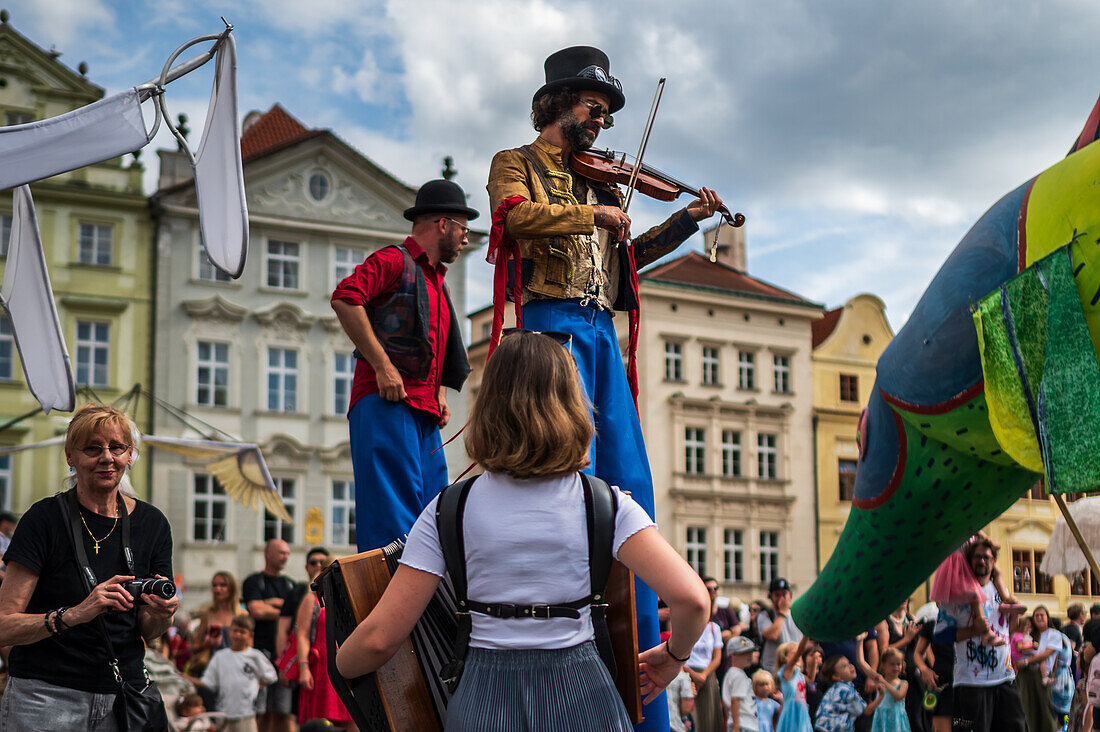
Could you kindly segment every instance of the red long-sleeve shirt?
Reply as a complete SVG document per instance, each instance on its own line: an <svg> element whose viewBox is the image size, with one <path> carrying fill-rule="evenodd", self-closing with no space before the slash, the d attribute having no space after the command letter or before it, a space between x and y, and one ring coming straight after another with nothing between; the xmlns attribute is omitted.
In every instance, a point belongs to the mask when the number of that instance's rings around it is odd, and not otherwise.
<svg viewBox="0 0 1100 732"><path fill-rule="evenodd" d="M443 283L447 268L442 262L433 267L425 251L411 236L403 242L414 261L421 269L425 277L429 302L429 345L434 355L427 378L422 380L401 374L407 396L404 401L412 407L430 413L438 419L442 416L437 396L450 323L450 315L443 292ZM404 267L403 254L395 247L386 247L370 255L336 286L331 299L345 301L355 305L375 307L382 305L396 290ZM349 404L349 412L359 399L379 391L374 370L365 359L356 359Z"/></svg>

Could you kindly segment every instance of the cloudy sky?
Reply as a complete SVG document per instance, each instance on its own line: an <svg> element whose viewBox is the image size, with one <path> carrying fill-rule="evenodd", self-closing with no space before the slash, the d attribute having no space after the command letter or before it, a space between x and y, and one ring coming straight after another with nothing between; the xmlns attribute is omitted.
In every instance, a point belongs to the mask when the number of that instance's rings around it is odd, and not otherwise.
<svg viewBox="0 0 1100 732"><path fill-rule="evenodd" d="M237 26L241 113L281 103L309 127L328 127L408 184L438 177L443 156L451 154L475 206L486 213L485 176L493 152L533 140L528 115L531 93L541 85L544 56L567 45L592 44L607 51L629 101L599 145L635 151L658 77L668 79L646 161L689 183L716 188L732 209L747 214L749 272L833 308L860 291L883 297L892 326L899 329L939 265L976 218L1005 193L1065 155L1099 94L1100 4L1090 0L933 0L906 2L779 0L642 0L611 2L520 0L237 0L231 3L212 0L6 0L13 26L43 47L55 46L70 67L87 60L90 79L114 93L156 75L171 49L190 36L218 31L222 14ZM198 134L209 93L209 71L172 85L171 112L188 112ZM638 199L631 212L636 232L663 219L674 205ZM484 265L470 268L470 310L488 303L488 270ZM703 249L699 234L686 246Z"/></svg>

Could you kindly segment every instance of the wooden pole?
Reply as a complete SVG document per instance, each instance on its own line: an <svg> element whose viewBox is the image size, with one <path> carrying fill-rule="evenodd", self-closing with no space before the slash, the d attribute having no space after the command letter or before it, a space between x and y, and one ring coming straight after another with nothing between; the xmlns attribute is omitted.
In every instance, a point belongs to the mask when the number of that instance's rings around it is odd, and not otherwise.
<svg viewBox="0 0 1100 732"><path fill-rule="evenodd" d="M1064 500L1060 494L1053 494L1053 497L1065 519L1070 530L1083 553L1091 569L1092 576L1096 581L1100 582L1100 568L1092 552L1084 540L1077 525L1070 512Z"/></svg>

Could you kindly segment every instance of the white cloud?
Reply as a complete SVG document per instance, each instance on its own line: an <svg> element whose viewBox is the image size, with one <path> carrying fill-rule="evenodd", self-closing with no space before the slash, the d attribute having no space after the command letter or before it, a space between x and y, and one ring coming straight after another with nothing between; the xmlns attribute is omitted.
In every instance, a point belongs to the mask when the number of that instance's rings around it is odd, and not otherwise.
<svg viewBox="0 0 1100 732"><path fill-rule="evenodd" d="M103 0L16 0L5 5L11 10L11 23L32 34L36 43L48 49L53 46L64 52L66 47L88 33L113 33L116 18L108 3Z"/></svg>

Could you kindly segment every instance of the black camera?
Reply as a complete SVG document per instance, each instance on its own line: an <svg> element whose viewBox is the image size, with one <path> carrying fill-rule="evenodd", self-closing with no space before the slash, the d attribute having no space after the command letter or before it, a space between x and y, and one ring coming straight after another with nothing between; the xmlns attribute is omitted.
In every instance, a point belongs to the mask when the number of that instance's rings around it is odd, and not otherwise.
<svg viewBox="0 0 1100 732"><path fill-rule="evenodd" d="M137 578L120 584L133 598L134 604L145 604L140 595L147 594L160 597L166 600L176 596L177 588L171 580L160 578Z"/></svg>

